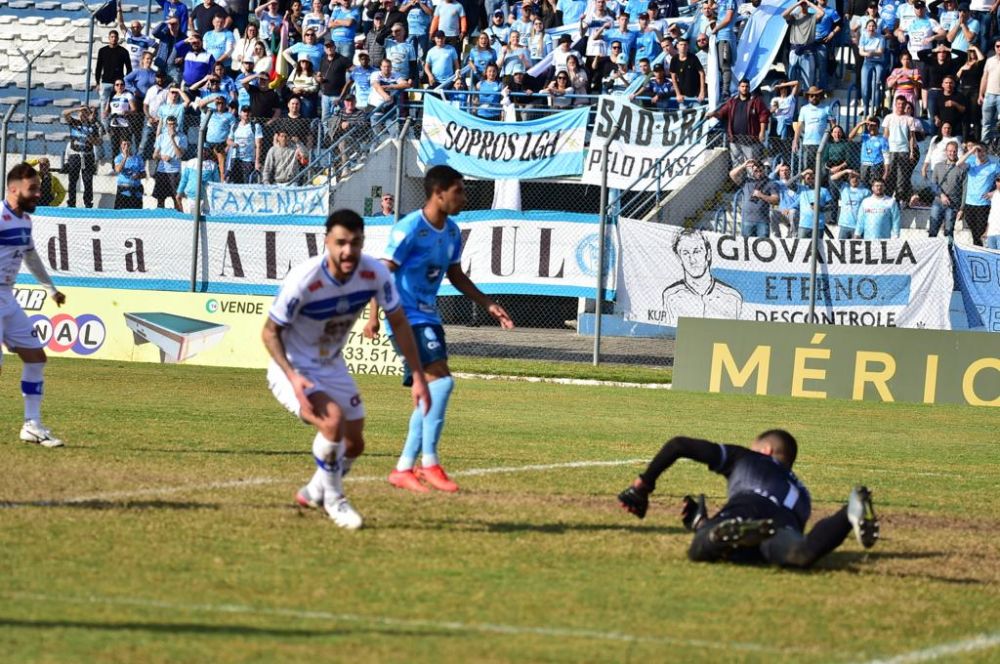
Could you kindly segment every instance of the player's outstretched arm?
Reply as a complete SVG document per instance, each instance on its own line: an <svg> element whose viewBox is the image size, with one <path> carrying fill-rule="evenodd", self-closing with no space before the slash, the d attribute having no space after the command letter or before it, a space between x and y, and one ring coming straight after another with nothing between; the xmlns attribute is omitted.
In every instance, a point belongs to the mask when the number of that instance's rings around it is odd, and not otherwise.
<svg viewBox="0 0 1000 664"><path fill-rule="evenodd" d="M305 391L313 386L313 383L296 371L287 360L285 349L281 336L282 327L272 319L268 317L262 332L262 340L270 356L286 375L291 383L300 407L300 414L308 421L312 421L315 416L311 403Z"/></svg>
<svg viewBox="0 0 1000 664"><path fill-rule="evenodd" d="M413 375L413 384L411 388L414 408L422 403L424 415L430 411L431 403L431 396L420 359L413 333L402 307L399 307L393 311L386 314L395 334L396 342L410 367Z"/></svg>
<svg viewBox="0 0 1000 664"><path fill-rule="evenodd" d="M379 306L376 298L372 297L369 306L369 318L363 330L363 337L373 340L377 338L380 330L379 311Z"/></svg>
<svg viewBox="0 0 1000 664"><path fill-rule="evenodd" d="M460 264L456 263L449 266L447 273L448 279L455 288L468 297L494 317L503 329L512 329L516 326L504 308L483 293L469 278L461 268Z"/></svg>
<svg viewBox="0 0 1000 664"><path fill-rule="evenodd" d="M36 279L49 293L58 306L62 306L66 300L65 294L56 289L40 257L34 248L26 250L24 257L24 263L28 270Z"/></svg>

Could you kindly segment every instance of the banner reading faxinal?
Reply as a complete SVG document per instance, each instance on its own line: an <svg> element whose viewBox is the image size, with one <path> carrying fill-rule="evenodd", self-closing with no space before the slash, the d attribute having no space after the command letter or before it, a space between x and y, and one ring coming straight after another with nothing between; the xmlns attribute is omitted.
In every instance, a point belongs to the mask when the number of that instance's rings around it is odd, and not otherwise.
<svg viewBox="0 0 1000 664"><path fill-rule="evenodd" d="M708 108L704 106L666 113L643 108L619 96L601 96L599 103L582 178L583 183L600 185L602 181L602 154L604 146L611 140L608 156L608 187L638 191L656 189L658 179L655 172L637 183L636 179L662 157L667 156L660 175L664 177L691 175L699 164L703 150L693 146L705 143L708 127L705 123L694 129L695 125L704 119Z"/></svg>
<svg viewBox="0 0 1000 664"><path fill-rule="evenodd" d="M469 176L485 179L537 179L580 174L583 168L586 128L589 110L585 108L560 112L530 121L511 123L489 121L464 112L430 95L425 95L422 133L419 148L420 160L427 166L446 164Z"/></svg>
<svg viewBox="0 0 1000 664"><path fill-rule="evenodd" d="M176 291L190 290L192 221L176 213L161 211L99 211L41 208L33 217L33 239L57 285ZM595 215L565 213L488 210L467 212L456 217L462 233L463 245L462 269L487 293L592 297L595 289L599 225ZM200 291L240 294L273 295L288 269L323 250L324 218L292 216L261 219L250 216L233 217L213 217L203 223L200 235L197 286ZM367 219L365 252L378 256L384 248L393 220L380 217ZM615 239L609 230L608 265L613 266L617 252ZM614 269L607 279L609 298L614 296ZM20 284L34 283L26 271L17 277ZM442 295L458 294L446 281Z"/></svg>
<svg viewBox="0 0 1000 664"><path fill-rule="evenodd" d="M208 183L207 190L208 213L214 215L280 216L284 215L327 216L329 212L328 203L329 188L325 185L296 187L283 185L252 185Z"/></svg>
<svg viewBox="0 0 1000 664"><path fill-rule="evenodd" d="M915 240L853 241L825 240L821 243L817 271L816 319L808 322L811 240L733 237L706 231L686 231L682 228L627 219L619 219L621 261L618 280L619 308L628 320L673 327L681 317L801 323L812 322L838 325L950 329L949 308L953 284L948 242L943 238L926 238Z"/></svg>

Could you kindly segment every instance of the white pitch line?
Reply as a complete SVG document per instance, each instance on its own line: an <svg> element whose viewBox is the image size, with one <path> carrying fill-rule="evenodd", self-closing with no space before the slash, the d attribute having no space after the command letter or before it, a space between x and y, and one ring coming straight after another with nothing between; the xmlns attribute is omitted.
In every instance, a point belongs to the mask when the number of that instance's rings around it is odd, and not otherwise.
<svg viewBox="0 0 1000 664"><path fill-rule="evenodd" d="M812 652L745 642L727 642L714 640L687 639L678 637L637 635L616 631L605 631L577 628L511 625L505 624L396 618L384 616L300 610L232 604L187 604L140 598L125 598L96 596L74 597L14 592L5 592L0 595L13 600L94 605L114 605L167 610L172 613L179 611L282 617L300 619L321 620L403 628L409 629L521 636L532 636L635 643L645 643L702 648L727 651L731 650L774 653Z"/></svg>
<svg viewBox="0 0 1000 664"><path fill-rule="evenodd" d="M108 501L150 496L162 496L183 493L230 489L273 484L294 482L293 478L252 478L194 485L155 487L126 491L107 492L63 499L36 501L24 504L16 504L0 501L0 509L8 509L22 507L50 507L99 501ZM468 477L498 474L526 472L538 472L550 470L630 465L643 462L643 458L606 461L579 461L559 463L487 468L478 468L456 471L450 474L457 477ZM346 477L344 482L363 483L385 481L385 475L371 476Z"/></svg>
<svg viewBox="0 0 1000 664"><path fill-rule="evenodd" d="M908 664L932 661L951 656L987 650L1000 647L1000 631L989 634L981 634L971 638L913 651L885 659L870 660L867 664Z"/></svg>
<svg viewBox="0 0 1000 664"><path fill-rule="evenodd" d="M591 379L581 379L546 377L501 375L460 372L456 372L452 375L458 378L467 379L474 379L490 381L545 383L564 385L616 387L662 390L672 390L672 383L640 383Z"/></svg>

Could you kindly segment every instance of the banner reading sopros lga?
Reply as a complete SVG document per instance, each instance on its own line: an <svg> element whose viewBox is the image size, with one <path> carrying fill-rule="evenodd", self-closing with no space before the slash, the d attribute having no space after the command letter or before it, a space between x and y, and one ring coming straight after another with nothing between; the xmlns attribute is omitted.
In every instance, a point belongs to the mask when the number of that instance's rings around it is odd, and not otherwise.
<svg viewBox="0 0 1000 664"><path fill-rule="evenodd" d="M629 320L675 328L680 317L865 326L950 329L949 307L953 288L952 267L946 238L871 241L825 239L819 244L815 319L809 322L811 240L776 238L743 238L628 219L619 219L621 256L618 280L619 308Z"/></svg>
<svg viewBox="0 0 1000 664"><path fill-rule="evenodd" d="M455 108L431 95L425 95L422 131L419 147L419 159L427 166L446 164L468 176L484 179L537 179L581 174L583 167L586 128L589 111L585 108L564 111L533 120L512 123L488 121Z"/></svg>
<svg viewBox="0 0 1000 664"><path fill-rule="evenodd" d="M708 128L708 124L697 124L706 118L707 106L685 109L666 113L641 107L620 96L601 96L588 150L582 180L585 184L602 184L603 149L609 142L607 183L609 187L637 191L656 189L658 179L693 174L696 167L700 166L703 150L697 146L705 144ZM658 177L656 171L637 182L638 177L650 169L657 161L666 156Z"/></svg>

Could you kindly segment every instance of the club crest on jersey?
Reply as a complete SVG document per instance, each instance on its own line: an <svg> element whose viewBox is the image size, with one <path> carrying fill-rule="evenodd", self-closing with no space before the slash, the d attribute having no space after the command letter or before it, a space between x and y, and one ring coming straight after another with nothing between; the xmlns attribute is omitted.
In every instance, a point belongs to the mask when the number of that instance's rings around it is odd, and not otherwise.
<svg viewBox="0 0 1000 664"><path fill-rule="evenodd" d="M323 286L321 280L317 280L309 284L307 288L309 292L314 292Z"/></svg>
<svg viewBox="0 0 1000 664"><path fill-rule="evenodd" d="M437 266L429 266L427 272L427 280L432 282L437 280L441 273L441 268Z"/></svg>
<svg viewBox="0 0 1000 664"><path fill-rule="evenodd" d="M350 303L349 299L345 297L338 298L336 305L336 310L338 314L343 314L347 312L350 307Z"/></svg>
<svg viewBox="0 0 1000 664"><path fill-rule="evenodd" d="M375 280L376 276L374 271L370 270L362 270L360 273L360 278L367 280Z"/></svg>

